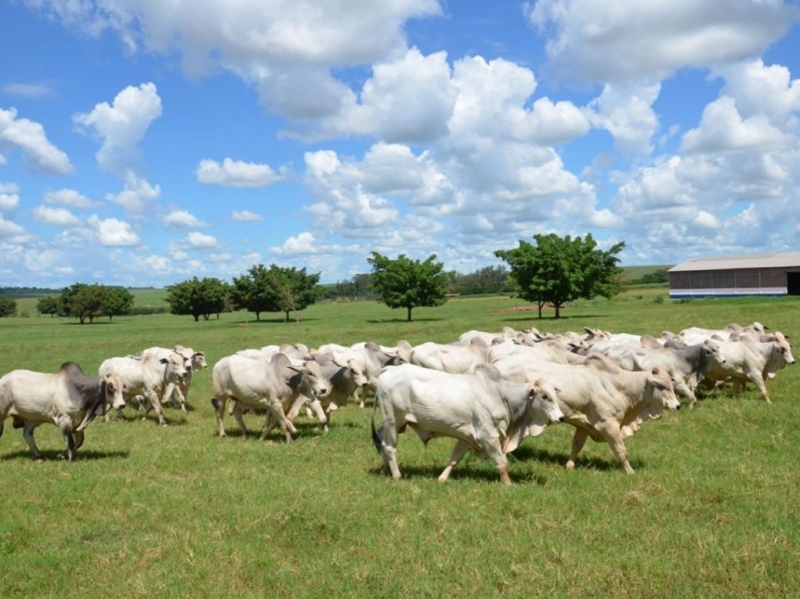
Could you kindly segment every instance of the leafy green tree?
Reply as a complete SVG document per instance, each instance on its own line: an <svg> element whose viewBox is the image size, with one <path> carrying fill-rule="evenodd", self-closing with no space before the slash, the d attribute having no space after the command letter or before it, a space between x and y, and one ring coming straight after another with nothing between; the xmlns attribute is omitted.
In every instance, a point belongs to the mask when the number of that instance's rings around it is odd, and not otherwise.
<svg viewBox="0 0 800 599"><path fill-rule="evenodd" d="M94 318L103 314L103 308L107 294L107 287L99 284L90 285L82 283L76 283L71 286L63 288L60 299L61 307L61 313L67 316L78 318L81 324L84 324L87 318L92 324Z"/></svg>
<svg viewBox="0 0 800 599"><path fill-rule="evenodd" d="M600 250L591 234L583 238L560 237L554 234L536 234L534 238L536 245L520 240L518 247L510 250L496 250L495 255L508 263L511 271L520 288L519 296L526 300L537 304L540 319L544 304L552 304L556 310L555 317L560 318L560 308L568 302L583 298L590 299L597 296L612 297L617 287L616 275L622 270L617 266L619 260L616 255L624 248L624 242L617 243L606 251Z"/></svg>
<svg viewBox="0 0 800 599"><path fill-rule="evenodd" d="M0 317L12 316L16 313L17 307L16 301L12 299L5 296L0 296Z"/></svg>
<svg viewBox="0 0 800 599"><path fill-rule="evenodd" d="M135 299L132 293L123 287L112 286L106 288L106 295L104 304L102 308L103 314L108 316L109 320L113 320L113 316L130 314L134 305Z"/></svg>
<svg viewBox="0 0 800 599"><path fill-rule="evenodd" d="M233 278L232 299L234 309L244 309L255 313L258 322L262 312L284 312L286 322L291 312L297 313L315 302L317 298L317 287L321 273L307 275L306 268L282 267L272 264L268 268L261 264L251 266L247 274Z"/></svg>
<svg viewBox="0 0 800 599"><path fill-rule="evenodd" d="M443 305L446 301L446 291L450 276L443 271L443 264L435 262L436 255L432 254L425 261L413 260L402 254L393 260L374 251L367 260L372 266L372 286L378 297L378 301L385 304L390 308L407 308L407 321L412 321L412 308L417 307L433 307Z"/></svg>
<svg viewBox="0 0 800 599"><path fill-rule="evenodd" d="M48 295L39 299L37 303L37 312L40 314L50 314L51 317L60 314L61 307L60 296Z"/></svg>
<svg viewBox="0 0 800 599"><path fill-rule="evenodd" d="M166 300L170 307L170 313L178 315L192 315L195 321L199 321L199 317L203 316L204 320L208 320L211 314L220 314L225 308L229 292L229 285L221 280L212 277L199 280L197 277L166 287L168 294Z"/></svg>

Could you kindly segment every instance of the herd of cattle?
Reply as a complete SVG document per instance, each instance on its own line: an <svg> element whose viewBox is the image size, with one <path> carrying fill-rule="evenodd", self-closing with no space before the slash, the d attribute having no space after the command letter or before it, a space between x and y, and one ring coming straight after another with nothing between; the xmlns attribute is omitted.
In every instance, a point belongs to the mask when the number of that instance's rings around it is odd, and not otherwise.
<svg viewBox="0 0 800 599"><path fill-rule="evenodd" d="M731 381L734 395L750 381L770 403L766 382L786 365L795 363L787 337L756 322L744 327L734 324L720 330L689 328L677 334L666 332L657 338L647 335L615 334L588 328L582 333L544 334L534 329L519 331L506 327L499 334L470 330L448 345L430 342L414 346L403 340L391 348L367 341L349 347L330 343L312 350L301 344L246 349L220 359L212 368L213 405L220 437L225 437L224 416L231 413L244 435L248 434L243 415L254 408L266 411L262 439L278 426L288 442L297 431L292 421L303 411L326 430L333 411L353 398L362 404L374 392L372 439L382 458L384 471L400 479L396 453L398 435L410 426L424 443L439 435L457 439L451 457L439 480L444 482L468 450L492 460L504 482L509 483L506 456L528 436L540 435L548 425L563 421L575 427L567 468L571 469L587 438L607 442L627 473L633 473L623 441L648 420L660 418L664 410L680 409L679 394L691 409L699 386L719 387ZM163 404L173 401L184 411L193 373L206 367L205 353L178 345L172 349L153 347L134 355L104 360L96 376L86 375L76 363L66 362L55 375L17 369L0 378L0 436L6 419L12 417L14 428L21 428L35 460L43 458L32 437L35 427L48 421L61 429L68 450L63 457L74 460L89 422L135 400L146 418L152 409L164 426ZM376 429L374 420L379 409L383 423Z"/></svg>

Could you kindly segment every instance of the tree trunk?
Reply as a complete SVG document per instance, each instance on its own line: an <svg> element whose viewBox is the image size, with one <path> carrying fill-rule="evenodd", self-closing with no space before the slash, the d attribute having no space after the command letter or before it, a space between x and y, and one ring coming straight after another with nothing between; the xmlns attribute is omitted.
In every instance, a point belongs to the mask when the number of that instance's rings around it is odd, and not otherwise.
<svg viewBox="0 0 800 599"><path fill-rule="evenodd" d="M562 304L560 303L556 303L554 304L555 310L555 319L559 319L560 317L560 309Z"/></svg>
<svg viewBox="0 0 800 599"><path fill-rule="evenodd" d="M199 314L195 314L193 315L194 319L195 322L199 322Z"/></svg>
<svg viewBox="0 0 800 599"><path fill-rule="evenodd" d="M412 307L410 306L408 307L407 308L407 322L411 322L412 318Z"/></svg>
<svg viewBox="0 0 800 599"><path fill-rule="evenodd" d="M260 312L256 311L258 312L255 313L256 315L257 322L260 321Z"/></svg>
<svg viewBox="0 0 800 599"><path fill-rule="evenodd" d="M538 317L541 321L542 317L542 312L544 304L544 302L537 302L538 310Z"/></svg>

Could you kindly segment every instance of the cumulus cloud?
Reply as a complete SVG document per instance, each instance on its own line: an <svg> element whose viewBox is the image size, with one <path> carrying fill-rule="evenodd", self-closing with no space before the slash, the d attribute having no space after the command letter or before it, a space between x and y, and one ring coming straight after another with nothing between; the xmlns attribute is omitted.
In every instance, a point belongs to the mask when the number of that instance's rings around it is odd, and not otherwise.
<svg viewBox="0 0 800 599"><path fill-rule="evenodd" d="M201 249L217 247L218 243L216 238L210 235L203 234L199 232L194 231L188 233L187 236L186 241L192 249Z"/></svg>
<svg viewBox="0 0 800 599"><path fill-rule="evenodd" d="M110 201L120 205L130 212L141 213L147 210L155 200L159 198L161 194L161 189L159 185L150 185L146 180L138 178L132 171L128 171L125 182L123 191L116 194L106 194L105 198Z"/></svg>
<svg viewBox="0 0 800 599"><path fill-rule="evenodd" d="M592 0L540 0L525 3L525 16L547 40L546 47L548 57L561 77L597 82L619 82L640 79L651 82L664 79L682 68L720 66L759 56L772 43L784 35L798 14L798 8L780 0L766 2L759 0L675 0L671 2L631 0L617 0L613 2L596 2Z"/></svg>
<svg viewBox="0 0 800 599"><path fill-rule="evenodd" d="M795 143L797 139L772 125L764 114L755 114L744 120L739 113L734 98L723 96L709 104L704 109L700 126L687 132L682 139L682 150L688 152L715 152L785 148Z"/></svg>
<svg viewBox="0 0 800 599"><path fill-rule="evenodd" d="M84 209L97 207L100 204L91 200L77 191L70 189L62 189L60 190L48 192L44 194L44 203L50 205L60 205L80 209Z"/></svg>
<svg viewBox="0 0 800 599"><path fill-rule="evenodd" d="M239 222L256 222L265 220L262 215L246 210L240 211L233 211L232 216L232 220Z"/></svg>
<svg viewBox="0 0 800 599"><path fill-rule="evenodd" d="M88 220L101 245L107 247L128 247L140 245L140 240L138 236L132 229L130 224L115 218L102 219L96 215L91 215Z"/></svg>
<svg viewBox="0 0 800 599"><path fill-rule="evenodd" d="M174 210L164 216L163 221L168 227L185 228L210 227L209 224L199 219L187 211L183 210Z"/></svg>
<svg viewBox="0 0 800 599"><path fill-rule="evenodd" d="M589 104L590 121L597 127L607 130L613 136L615 148L623 154L631 156L648 155L652 150L652 138L657 133L659 124L658 119L652 107L660 92L660 84L628 84L618 85L606 84L600 96Z"/></svg>
<svg viewBox="0 0 800 599"><path fill-rule="evenodd" d="M48 140L43 126L36 122L23 118L17 118L17 111L13 108L7 110L0 108L0 145L9 145L20 148L32 168L56 175L64 175L71 174L74 169L67 155Z"/></svg>
<svg viewBox="0 0 800 599"><path fill-rule="evenodd" d="M98 103L91 112L73 115L74 122L83 127L92 128L102 140L102 145L99 151L95 154L99 168L122 176L135 166L138 161L137 145L144 136L150 124L162 114L161 100L154 83L146 83L137 87L129 86L117 94L111 105L106 102Z"/></svg>
<svg viewBox="0 0 800 599"><path fill-rule="evenodd" d="M14 210L19 204L20 199L18 194L19 188L17 184L13 183L4 183L0 180L0 212L8 213Z"/></svg>
<svg viewBox="0 0 800 599"><path fill-rule="evenodd" d="M286 174L286 169L281 169L282 173L276 173L269 165L236 161L226 157L221 164L216 161L209 159L201 160L196 170L197 180L201 183L244 188L253 187L262 187L271 185L283 179Z"/></svg>
<svg viewBox="0 0 800 599"><path fill-rule="evenodd" d="M81 225L81 220L64 208L52 208L45 206L36 206L32 213L35 219L43 223L50 225L64 227L75 227Z"/></svg>
<svg viewBox="0 0 800 599"><path fill-rule="evenodd" d="M20 244L27 243L33 240L33 236L28 233L23 227L12 221L6 219L0 216L0 240L7 241L16 244Z"/></svg>
<svg viewBox="0 0 800 599"><path fill-rule="evenodd" d="M319 244L311 232L303 232L296 236L290 237L279 247L271 247L270 251L279 255L286 255L290 256L295 255L313 254L319 251Z"/></svg>

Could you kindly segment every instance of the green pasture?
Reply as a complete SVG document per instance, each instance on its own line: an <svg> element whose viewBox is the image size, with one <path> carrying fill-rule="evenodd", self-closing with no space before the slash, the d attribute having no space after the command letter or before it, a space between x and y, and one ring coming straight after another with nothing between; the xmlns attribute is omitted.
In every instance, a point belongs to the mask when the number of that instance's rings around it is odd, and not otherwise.
<svg viewBox="0 0 800 599"><path fill-rule="evenodd" d="M727 390L707 395L694 410L667 414L625 442L636 475L626 476L606 445L588 442L574 472L564 470L573 429L560 424L527 441L510 457L511 488L500 484L491 463L468 456L443 486L436 481L454 442L437 438L425 449L413 433L402 435L397 450L403 481L379 475L380 460L369 439L372 410L347 405L333 414L330 432L321 435L309 419L298 419L299 436L293 444L282 443L278 432L262 443L257 438L261 417L245 416L253 433L243 440L232 418L226 418L227 439L218 439L211 405L211 368L195 375L187 415L167 407L168 427L159 427L153 417L143 423L129 407L125 418L91 424L76 462L33 462L20 432L7 421L0 446L0 598L189 597L218 598L311 597L567 597L660 598L797 597L800 593L800 519L795 503L800 491L797 461L800 438L799 366L793 366L768 383L773 403L767 406L753 389L734 399ZM757 320L793 336L800 335L800 301L796 298L669 302L665 290L647 289L610 300L582 301L564 308L561 320L536 319L536 309L514 298L453 299L443 307L414 309L412 323L405 322L405 313L367 302L318 303L302 313L300 322L284 323L277 313L258 323L250 313L231 313L206 321L169 315L122 317L79 326L76 320L35 316L0 319L0 373L20 368L54 372L64 360L73 360L93 373L104 358L177 343L205 351L210 364L239 349L286 342L321 343L452 341L467 329L536 328L557 332L588 327L653 335L694 325L712 327ZM63 450L63 441L53 425L42 425L35 436L48 459Z"/></svg>

